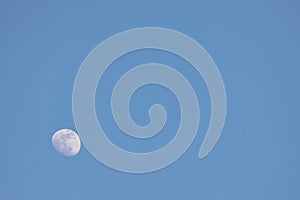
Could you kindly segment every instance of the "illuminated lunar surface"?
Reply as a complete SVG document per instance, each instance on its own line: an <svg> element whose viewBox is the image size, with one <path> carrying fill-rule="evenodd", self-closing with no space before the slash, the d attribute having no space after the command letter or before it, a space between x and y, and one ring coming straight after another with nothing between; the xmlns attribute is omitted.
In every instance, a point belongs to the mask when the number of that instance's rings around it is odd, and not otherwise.
<svg viewBox="0 0 300 200"><path fill-rule="evenodd" d="M52 137L52 143L54 147L57 151L63 155L68 157L77 155L80 150L81 146L81 143L79 138L77 134L73 131L69 129L61 129L54 133L54 134Z"/></svg>

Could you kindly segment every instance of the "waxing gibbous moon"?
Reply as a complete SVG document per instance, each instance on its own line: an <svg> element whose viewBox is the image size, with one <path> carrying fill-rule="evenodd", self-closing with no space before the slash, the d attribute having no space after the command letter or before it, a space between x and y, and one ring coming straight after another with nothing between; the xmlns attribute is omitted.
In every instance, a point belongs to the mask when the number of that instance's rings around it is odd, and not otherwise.
<svg viewBox="0 0 300 200"><path fill-rule="evenodd" d="M58 152L67 157L75 156L79 152L81 147L81 143L79 138L77 134L72 130L68 129L62 129L57 131L56 131L52 137L52 143L54 147Z"/></svg>

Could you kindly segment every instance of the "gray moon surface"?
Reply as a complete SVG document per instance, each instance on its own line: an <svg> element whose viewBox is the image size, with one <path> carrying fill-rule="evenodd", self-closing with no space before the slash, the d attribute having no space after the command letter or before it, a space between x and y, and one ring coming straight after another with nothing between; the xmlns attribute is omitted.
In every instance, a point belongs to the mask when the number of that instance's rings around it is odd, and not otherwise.
<svg viewBox="0 0 300 200"><path fill-rule="evenodd" d="M67 129L62 129L57 131L56 131L52 137L52 144L53 146L58 152L67 157L69 157L77 155L79 153L81 146L80 138L79 137L73 130Z"/></svg>

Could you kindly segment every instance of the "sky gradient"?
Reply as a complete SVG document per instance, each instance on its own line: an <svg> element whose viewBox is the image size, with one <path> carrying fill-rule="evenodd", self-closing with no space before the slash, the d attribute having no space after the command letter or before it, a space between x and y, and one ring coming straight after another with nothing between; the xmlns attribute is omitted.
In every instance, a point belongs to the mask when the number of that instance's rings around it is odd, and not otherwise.
<svg viewBox="0 0 300 200"><path fill-rule="evenodd" d="M266 200L300 199L299 187L300 173L300 130L299 125L300 103L300 63L299 59L300 45L300 4L297 0L278 1L186 1L90 1L11 1L0 1L0 92L1 143L0 148L0 199L26 200L81 199L197 199L213 200L222 199ZM89 52L99 43L114 34L128 29L146 26L156 26L177 30L191 37L201 44L213 58L223 77L228 99L228 111L224 129L219 141L209 156L202 160L198 160L198 152L210 119L210 106L209 95L202 79L182 60L171 54L149 50L135 52L119 59L109 68L98 86L96 97L96 105L99 120L113 142L126 149L139 152L154 150L164 145L172 138L180 117L178 103L171 92L158 86L145 86L135 93L130 104L133 118L143 126L149 121L146 114L149 105L159 102L165 106L169 116L162 133L148 141L132 139L123 134L115 125L109 107L109 94L119 76L137 64L152 62L164 63L172 66L188 77L197 93L200 102L201 120L197 136L190 148L180 159L167 168L151 173L140 175L127 174L113 170L101 164L89 154L83 144L78 156L67 158L56 152L51 143L51 137L57 129L68 128L76 130L72 114L72 93L74 80L80 65Z"/></svg>

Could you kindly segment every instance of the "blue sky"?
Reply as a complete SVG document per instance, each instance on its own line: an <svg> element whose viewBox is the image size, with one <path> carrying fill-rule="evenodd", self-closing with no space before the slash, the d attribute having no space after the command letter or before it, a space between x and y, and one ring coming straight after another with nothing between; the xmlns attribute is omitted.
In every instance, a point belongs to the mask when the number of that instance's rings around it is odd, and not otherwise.
<svg viewBox="0 0 300 200"><path fill-rule="evenodd" d="M299 126L300 102L299 56L300 48L300 4L297 0L278 1L163 1L71 1L6 1L0 1L0 65L1 69L0 78L1 97L0 102L1 135L0 156L0 199L32 200L73 199L207 199L299 199L300 157L300 130ZM184 68L185 63L171 55L153 51L137 52L119 60L108 71L97 91L97 108L100 109L108 103L109 91L114 81L123 72L117 67L123 65L129 68L137 63L152 62L162 62L173 66L187 76L196 90L201 103L201 119L199 131L193 144L181 158L169 167L156 172L140 175L129 174L115 171L101 164L88 153L84 145L77 157L67 158L57 153L51 145L51 136L57 130L63 128L75 129L72 113L72 91L75 77L81 63L90 51L99 43L114 34L131 28L153 26L169 28L185 33L200 43L210 54L218 66L224 80L228 101L228 112L225 126L219 142L211 153L203 160L197 159L198 151L209 122L210 112L209 96L202 79L191 70ZM137 123L144 124L148 122L145 113L148 104L159 102L165 105L171 116L168 120L164 131L173 130L178 126L179 112L178 105L171 93L164 89L154 86L143 88L133 96L131 103L132 114ZM146 151L155 149L168 141L172 136L168 135L145 142L130 140L117 131L110 113L108 109L98 117L114 143L133 151Z"/></svg>

